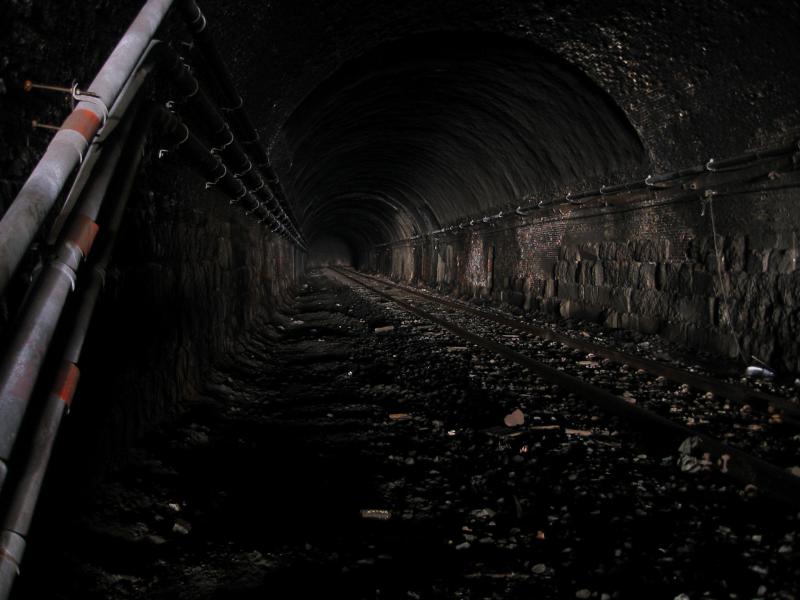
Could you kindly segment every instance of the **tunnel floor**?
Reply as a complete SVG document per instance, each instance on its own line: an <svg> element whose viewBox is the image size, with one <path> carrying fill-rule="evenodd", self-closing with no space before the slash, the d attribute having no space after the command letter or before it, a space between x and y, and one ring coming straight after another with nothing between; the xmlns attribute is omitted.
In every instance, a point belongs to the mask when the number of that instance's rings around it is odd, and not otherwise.
<svg viewBox="0 0 800 600"><path fill-rule="evenodd" d="M516 366L317 271L299 293L291 320L253 333L243 343L249 350L209 375L206 390L183 414L142 440L123 465L108 473L89 504L74 514L59 516L59 535L45 541L36 532L15 598L372 598L798 598L797 515L758 495L750 496L716 474L681 472L673 454L657 453L625 425L553 387L534 387L532 378Z"/></svg>

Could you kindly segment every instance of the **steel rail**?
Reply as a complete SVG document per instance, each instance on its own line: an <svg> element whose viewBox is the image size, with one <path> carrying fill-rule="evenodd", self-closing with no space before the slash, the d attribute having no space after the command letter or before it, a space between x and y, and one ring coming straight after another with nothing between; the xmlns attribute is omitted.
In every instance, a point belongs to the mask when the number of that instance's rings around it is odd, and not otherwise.
<svg viewBox="0 0 800 600"><path fill-rule="evenodd" d="M791 420L800 419L800 406L785 398L757 390L711 378L650 359L640 357L602 345L563 334L548 328L533 325L514 319L491 313L430 294L426 294L414 289L364 273L357 274L385 285L389 285L431 301L439 303L523 332L532 334L544 340L556 342L583 352L592 353L615 362L626 364L654 375L663 377L677 383L683 383L695 389L713 393L739 403L748 404L755 410L769 413L771 407L780 411Z"/></svg>
<svg viewBox="0 0 800 600"><path fill-rule="evenodd" d="M382 291L366 283L357 276L337 268L328 267L331 271L349 279L387 300L396 303L408 312L433 323L468 341L525 367L534 373L596 405L608 413L624 418L654 437L645 441L661 441L672 445L673 450L682 442L689 438L697 440L696 452L709 455L712 464L724 465L719 472L742 484L755 486L775 499L796 507L800 506L800 478L777 466L718 440L713 437L696 431L634 404L630 404L623 398L593 384L543 364L500 343L487 339Z"/></svg>

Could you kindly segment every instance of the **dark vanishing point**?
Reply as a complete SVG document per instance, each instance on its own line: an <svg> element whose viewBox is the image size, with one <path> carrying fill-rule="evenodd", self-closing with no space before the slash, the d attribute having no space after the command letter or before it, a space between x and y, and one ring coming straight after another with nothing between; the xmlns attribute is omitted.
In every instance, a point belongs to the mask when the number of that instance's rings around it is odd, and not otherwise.
<svg viewBox="0 0 800 600"><path fill-rule="evenodd" d="M263 599L438 600L576 599L609 600L800 599L800 51L800 3L675 0L443 0L435 1L213 0L0 1L0 600L250 600Z"/></svg>

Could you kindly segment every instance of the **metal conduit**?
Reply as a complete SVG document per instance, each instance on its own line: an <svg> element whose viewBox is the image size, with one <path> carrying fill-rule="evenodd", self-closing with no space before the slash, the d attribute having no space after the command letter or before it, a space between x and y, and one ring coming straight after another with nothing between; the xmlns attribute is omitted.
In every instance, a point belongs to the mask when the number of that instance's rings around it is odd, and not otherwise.
<svg viewBox="0 0 800 600"><path fill-rule="evenodd" d="M149 0L90 86L97 98L81 101L51 142L45 154L0 223L0 294L4 289L72 171L92 148L91 162L78 174L50 236L58 240L51 258L29 292L8 351L0 368L0 491L6 481L7 463L70 290L74 290L81 261L87 257L99 228L96 220L111 183L125 167L121 196L107 225L105 245L96 259L63 353L62 365L41 414L28 461L22 468L0 534L0 600L7 598L25 548L26 537L58 428L74 393L79 375L77 365L111 252L149 132L154 125L213 185L218 187L260 221L268 221L272 229L306 249L276 178L267 164L269 179L265 182L242 146L258 141L237 142L227 124L178 56L166 45L151 39L172 3L168 0ZM89 146L109 116L107 106L112 105L112 117L120 120L139 99L138 93L158 63L168 68L176 86L183 91L190 117L207 127L213 147L209 150L178 118L162 107L150 107L136 118L124 118L122 126L100 137L108 149L101 152L98 143ZM209 39L205 48L216 56L215 70L228 74ZM238 128L255 132L245 113L240 112ZM256 157L267 157L259 143Z"/></svg>
<svg viewBox="0 0 800 600"><path fill-rule="evenodd" d="M91 101L80 101L51 141L46 151L0 222L0 295L4 291L27 249L76 165L82 161L89 144L108 116L108 107L112 105L147 47L172 4L172 0L148 0L108 58L89 87L97 97Z"/></svg>
<svg viewBox="0 0 800 600"><path fill-rule="evenodd" d="M55 223L49 232L46 245L51 246L56 243L66 220L91 177L94 169L103 152L111 144L106 144L124 118L126 113L138 96L138 92L151 75L158 63L158 48L164 44L157 40L151 40L141 57L132 75L122 88L110 110L106 124L93 140L75 177L69 192L60 210Z"/></svg>
<svg viewBox="0 0 800 600"><path fill-rule="evenodd" d="M303 239L294 214L285 197L277 176L270 164L268 156L261 142L257 131L244 106L243 98L238 94L230 72L218 52L211 35L207 28L207 20L194 0L180 0L178 7L183 14L195 41L201 52L205 62L209 65L225 99L230 105L225 110L232 115L231 122L254 165L263 170L265 180L290 222L290 228L297 237Z"/></svg>
<svg viewBox="0 0 800 600"><path fill-rule="evenodd" d="M209 185L217 188L228 196L231 204L238 204L245 209L246 214L250 214L260 221L269 221L272 225L272 231L285 232L297 245L302 247L302 242L277 219L269 210L267 206L261 203L253 192L249 191L242 181L184 124L182 120L164 108L158 110L157 121L160 127L171 136L183 139L174 150L197 169L209 181Z"/></svg>
<svg viewBox="0 0 800 600"><path fill-rule="evenodd" d="M0 600L5 600L9 594L25 549L28 532L59 427L73 396L79 377L78 363L96 302L102 286L117 234L150 130L156 128L172 143L177 144L178 152L207 177L216 177L218 186L231 197L233 202L239 203L262 219L271 218L274 226L283 227L237 177L227 171L223 164L178 118L163 107L151 106L137 120L129 119L119 133L124 136L134 130L136 137L126 143L124 152L120 150L108 155L118 157L115 161L107 160L102 163L103 171L91 181L65 236L65 242L59 246L58 258L70 261L71 274L54 261L50 266L54 272L53 284L46 276L35 292L23 325L25 331L32 329L37 332L31 349L26 346L21 360L25 362L26 368L15 370L4 384L9 388L26 389L24 404L0 424L0 442L15 437L58 320L53 314L61 312L81 258L88 253L88 247L79 253L74 250L74 234L77 222L86 236L84 227L89 227L92 240L98 227L90 217L96 217L112 178L107 170L125 168L122 192L106 227L103 245L91 269L91 278L80 300L79 309L62 352L61 366L39 419L30 455L21 472L0 532ZM31 355L34 351L38 366L34 371ZM7 456L11 448L9 444L3 456ZM30 328L28 321L40 325ZM126 138L117 143L120 149ZM42 302L46 304L46 309L39 309ZM23 378L13 376L19 371ZM6 413L0 404L0 412Z"/></svg>
<svg viewBox="0 0 800 600"><path fill-rule="evenodd" d="M116 143L101 162L99 171L90 181L81 197L79 206L69 220L59 242L30 293L21 316L15 326L14 333L0 363L0 449L0 465L8 462L23 418L53 335L68 295L75 286L79 266L90 250L98 227L95 221L111 181L111 176L121 157L122 143ZM126 123L117 133L123 140L130 130L130 123ZM5 474L0 471L0 491L3 487Z"/></svg>
<svg viewBox="0 0 800 600"><path fill-rule="evenodd" d="M269 219L280 224L286 237L295 243L302 245L296 230L291 230L291 222L282 208L232 132L228 124L208 97L200 87L199 83L174 50L165 46L164 56L165 64L181 96L190 122L204 131L205 136L212 148L211 152L218 157L226 168L226 173L241 181L249 193L253 194L269 214ZM260 219L264 219L266 212Z"/></svg>
<svg viewBox="0 0 800 600"><path fill-rule="evenodd" d="M127 120L128 129L134 132L125 144L124 159L114 170L114 178L119 179L122 170L119 193L111 215L104 224L102 237L91 265L91 275L79 298L77 317L71 325L66 342L61 349L61 366L50 389L40 416L27 460L22 469L0 528L0 600L7 600L19 569L33 516L52 451L61 423L69 408L79 377L78 363L96 302L103 285L106 269L110 260L120 226L144 152L147 139L153 120L158 115L153 105L139 111L138 117Z"/></svg>
<svg viewBox="0 0 800 600"><path fill-rule="evenodd" d="M114 172L121 156L125 140L130 132L132 119L125 119L119 112L127 112L139 99L139 93L159 62L161 43L151 41L140 59L138 68L123 86L115 104L114 118L123 124L100 136L106 149L95 154L94 158L99 170L94 169L74 185L75 200L81 203L78 209L70 213L64 210L56 227L60 232L65 222L70 223L66 233L58 238L59 242L45 268L28 293L22 314L15 326L14 335L0 363L0 462L0 491L8 474L6 464L10 456L23 418L48 348L70 290L74 289L80 262L88 254L94 234L97 230L95 222Z"/></svg>

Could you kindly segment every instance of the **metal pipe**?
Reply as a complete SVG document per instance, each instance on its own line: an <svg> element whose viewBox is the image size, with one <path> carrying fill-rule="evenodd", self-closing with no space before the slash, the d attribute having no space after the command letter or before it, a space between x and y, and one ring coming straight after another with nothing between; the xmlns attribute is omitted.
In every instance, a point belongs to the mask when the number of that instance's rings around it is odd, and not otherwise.
<svg viewBox="0 0 800 600"><path fill-rule="evenodd" d="M790 144L748 153L725 159L717 160L710 158L705 165L705 169L711 172L734 170L738 168L742 168L755 161L780 156L786 154L795 152L800 149L800 141L795 141Z"/></svg>
<svg viewBox="0 0 800 600"><path fill-rule="evenodd" d="M125 122L123 118L127 111L138 96L138 92L147 81L161 61L163 48L168 47L164 43L153 39L148 45L141 57L132 75L124 85L110 109L107 123L95 137L86 154L74 179L70 190L48 235L47 244L51 246L56 243L65 222L92 175L92 171L103 153L104 149L108 147L107 141L113 135L120 123Z"/></svg>
<svg viewBox="0 0 800 600"><path fill-rule="evenodd" d="M51 257L29 294L11 340L0 361L0 464L6 463L11 454L19 429L69 292L74 290L81 261L88 255L98 228L95 222L111 183L112 175L120 160L124 143L133 126L132 119L127 119L110 141L114 144L100 163L100 167L85 189L80 201ZM0 491L6 477L0 472Z"/></svg>
<svg viewBox="0 0 800 600"><path fill-rule="evenodd" d="M244 101L237 91L231 73L220 56L212 37L207 27L207 20L194 0L180 0L178 7L182 12L194 39L211 71L218 82L222 94L229 104L229 108L223 109L232 114L231 122L253 163L264 171L264 179L289 221L289 227L298 238L302 238L294 213L285 197L277 175L271 167L268 156L260 140L258 133L244 106Z"/></svg>
<svg viewBox="0 0 800 600"><path fill-rule="evenodd" d="M164 58L165 66L182 95L189 121L205 132L205 137L213 147L211 152L219 157L231 175L242 182L249 192L255 195L274 220L281 223L284 228L291 228L291 221L263 179L230 129L226 121L200 87L199 83L175 51L167 47Z"/></svg>
<svg viewBox="0 0 800 600"><path fill-rule="evenodd" d="M14 580L19 573L19 564L25 549L25 540L20 536L12 532L4 532L0 534L0 598L5 599L10 595L12 585Z"/></svg>
<svg viewBox="0 0 800 600"><path fill-rule="evenodd" d="M81 100L53 138L44 154L0 222L0 294L2 294L30 244L73 170L82 160L89 144L108 116L107 107L113 104L171 5L173 0L148 0L99 71L89 88L97 97Z"/></svg>
<svg viewBox="0 0 800 600"><path fill-rule="evenodd" d="M162 108L157 111L157 118L161 129L183 139L175 150L196 167L204 177L208 179L207 187L217 187L231 198L231 204L240 204L257 219L271 221L274 231L285 233L292 241L304 249L304 243L298 236L286 228L258 199L224 164L215 154L211 152L201 140L176 116Z"/></svg>
<svg viewBox="0 0 800 600"><path fill-rule="evenodd" d="M61 353L61 367L41 414L31 449L3 519L0 534L0 600L6 600L9 594L25 549L26 540L60 425L70 406L79 378L78 363L94 309L103 283L105 271L110 261L120 227L143 156L148 134L155 112L149 107L136 118L135 137L128 140L123 164L125 169L112 213L104 225L104 235L91 266L91 277L80 297L76 318L72 323ZM115 179L120 178L117 171Z"/></svg>
<svg viewBox="0 0 800 600"><path fill-rule="evenodd" d="M791 143L743 154L720 160L711 159L705 164L667 173L656 175L649 175L643 180L637 180L612 186L602 186L597 190L589 190L578 193L567 193L564 202L579 205L584 204L588 198L609 195L627 191L651 188L666 188L671 187L674 180L702 174L706 172L712 172L736 170L758 160L778 157L800 151L800 139ZM474 220L428 232L422 235L435 235L456 229L461 229L478 223ZM543 208L561 204L558 199L553 199L548 202L540 201L535 208ZM503 217L513 214L524 216L530 213L519 205L513 213L504 213ZM485 216L482 222L487 222ZM381 245L390 245L391 242Z"/></svg>
<svg viewBox="0 0 800 600"><path fill-rule="evenodd" d="M671 172L655 175L648 175L645 179L645 184L649 187L658 187L656 188L672 187L673 181L679 179L700 174L706 171L704 164L697 166Z"/></svg>

